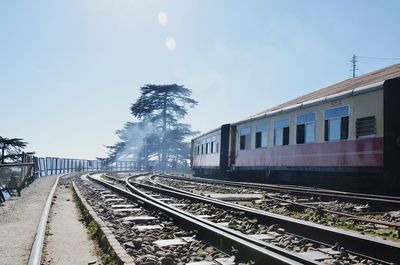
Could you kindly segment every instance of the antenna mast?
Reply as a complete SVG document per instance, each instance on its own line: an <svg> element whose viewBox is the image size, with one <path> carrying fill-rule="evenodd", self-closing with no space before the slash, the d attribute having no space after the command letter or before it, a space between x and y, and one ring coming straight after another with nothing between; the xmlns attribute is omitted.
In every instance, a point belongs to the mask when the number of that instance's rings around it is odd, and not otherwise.
<svg viewBox="0 0 400 265"><path fill-rule="evenodd" d="M357 57L354 53L351 61L350 61L352 64L352 70L351 68L353 78L355 77L355 73L357 69L358 71L357 65L358 59L357 61Z"/></svg>

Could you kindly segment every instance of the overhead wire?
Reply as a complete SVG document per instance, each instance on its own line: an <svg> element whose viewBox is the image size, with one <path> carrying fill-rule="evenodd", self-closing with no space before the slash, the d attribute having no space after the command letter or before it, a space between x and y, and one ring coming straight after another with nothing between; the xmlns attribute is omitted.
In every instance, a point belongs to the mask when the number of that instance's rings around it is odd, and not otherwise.
<svg viewBox="0 0 400 265"><path fill-rule="evenodd" d="M362 56L358 56L357 54L357 58L366 59L381 60L400 60L400 57L378 57Z"/></svg>

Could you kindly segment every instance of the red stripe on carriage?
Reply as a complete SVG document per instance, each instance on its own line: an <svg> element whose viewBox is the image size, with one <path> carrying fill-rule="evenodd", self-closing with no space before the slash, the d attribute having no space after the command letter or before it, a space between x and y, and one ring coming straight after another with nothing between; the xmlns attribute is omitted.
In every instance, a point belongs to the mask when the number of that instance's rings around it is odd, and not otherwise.
<svg viewBox="0 0 400 265"><path fill-rule="evenodd" d="M307 144L275 147L271 147L239 151L235 162L235 166L286 166L319 166L323 167L327 166L348 167L383 167L384 141L384 137L381 138L374 138L321 143L315 144Z"/></svg>

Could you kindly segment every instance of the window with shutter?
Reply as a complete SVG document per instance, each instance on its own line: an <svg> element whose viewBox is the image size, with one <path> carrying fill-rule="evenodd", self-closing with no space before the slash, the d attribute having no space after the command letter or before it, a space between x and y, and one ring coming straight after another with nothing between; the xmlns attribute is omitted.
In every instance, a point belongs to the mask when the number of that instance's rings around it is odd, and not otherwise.
<svg viewBox="0 0 400 265"><path fill-rule="evenodd" d="M359 138L363 138L376 137L376 120L375 116L369 116L371 117L366 117L357 119L356 122L356 137Z"/></svg>

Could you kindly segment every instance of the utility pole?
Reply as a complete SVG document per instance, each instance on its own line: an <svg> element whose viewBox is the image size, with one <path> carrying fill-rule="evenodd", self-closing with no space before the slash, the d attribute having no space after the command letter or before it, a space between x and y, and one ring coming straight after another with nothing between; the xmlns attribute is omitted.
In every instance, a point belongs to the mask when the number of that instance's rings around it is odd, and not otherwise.
<svg viewBox="0 0 400 265"><path fill-rule="evenodd" d="M357 69L358 71L357 65L358 59L357 61L357 57L354 53L351 61L350 61L352 64L352 70L351 68L353 78L355 77L355 73Z"/></svg>

